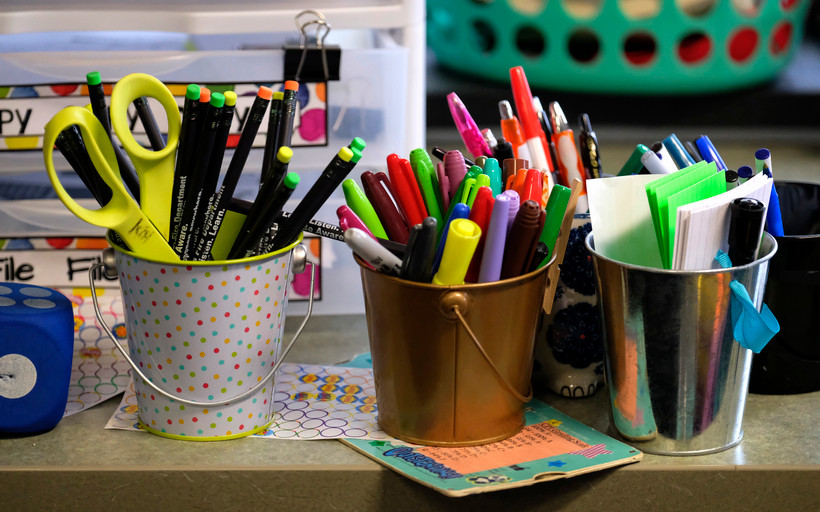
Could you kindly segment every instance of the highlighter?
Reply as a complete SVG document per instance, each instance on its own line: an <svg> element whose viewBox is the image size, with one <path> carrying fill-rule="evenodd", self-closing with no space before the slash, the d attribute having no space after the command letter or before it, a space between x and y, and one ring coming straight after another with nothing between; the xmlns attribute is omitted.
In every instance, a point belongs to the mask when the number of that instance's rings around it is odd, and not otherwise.
<svg viewBox="0 0 820 512"><path fill-rule="evenodd" d="M389 238L374 209L363 190L360 188L352 178L348 178L343 181L342 186L344 196L347 204L350 208L365 224L376 237L383 238Z"/></svg>
<svg viewBox="0 0 820 512"><path fill-rule="evenodd" d="M433 284L442 285L461 285L465 283L465 277L471 260L476 250L481 234L481 229L476 223L467 219L454 219L448 227L447 241L445 245L440 265L432 280Z"/></svg>
<svg viewBox="0 0 820 512"><path fill-rule="evenodd" d="M468 219L470 211L470 209L466 204L458 202L460 203L455 203L454 207L446 223L440 231L440 238L437 245L432 267L432 273L435 274L438 270L442 259L443 253L445 247L450 224L457 219Z"/></svg>
<svg viewBox="0 0 820 512"><path fill-rule="evenodd" d="M503 259L501 273L501 280L516 277L525 272L528 267L537 243L539 234L541 230L541 210L537 202L528 199L522 203L508 236Z"/></svg>
<svg viewBox="0 0 820 512"><path fill-rule="evenodd" d="M507 228L511 198L505 194L498 194L493 205L490 220L486 231L486 235L478 278L478 282L491 282L499 280L504 253L504 249L507 233Z"/></svg>

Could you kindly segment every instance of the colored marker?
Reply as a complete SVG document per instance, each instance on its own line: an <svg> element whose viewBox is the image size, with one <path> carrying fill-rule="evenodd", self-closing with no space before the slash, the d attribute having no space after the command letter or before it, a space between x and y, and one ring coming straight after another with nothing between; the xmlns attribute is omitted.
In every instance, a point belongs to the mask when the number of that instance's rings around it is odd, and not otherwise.
<svg viewBox="0 0 820 512"><path fill-rule="evenodd" d="M499 280L500 276L506 238L510 204L511 200L507 194L497 194L493 205L490 220L486 231L486 235L478 278L478 282L491 282Z"/></svg>
<svg viewBox="0 0 820 512"><path fill-rule="evenodd" d="M508 235L518 211L521 203L519 194L513 190L507 190L502 194L509 198L509 216L507 226L507 235Z"/></svg>
<svg viewBox="0 0 820 512"><path fill-rule="evenodd" d="M449 231L449 227L452 222L457 219L468 219L470 211L469 207L466 204L458 202L459 203L454 203L454 207L446 223L440 231L441 233L437 246L436 253L434 257L432 268L432 273L434 274L438 271L443 255Z"/></svg>
<svg viewBox="0 0 820 512"><path fill-rule="evenodd" d="M469 219L476 223L481 230L481 235L479 241L465 277L465 282L477 282L484 250L484 246L486 239L495 199L491 189L485 186L479 188L476 198L470 210Z"/></svg>
<svg viewBox="0 0 820 512"><path fill-rule="evenodd" d="M676 134L672 133L663 140L662 144L675 163L678 169L682 169L696 163L695 159L691 156L679 139Z"/></svg>
<svg viewBox="0 0 820 512"><path fill-rule="evenodd" d="M346 204L362 221L375 236L381 238L389 238L375 209L365 193L351 177L343 181L342 188Z"/></svg>
<svg viewBox="0 0 820 512"><path fill-rule="evenodd" d="M483 174L486 174L490 179L490 187L492 190L494 196L499 194L503 191L502 172L498 162L495 158L488 158L483 168Z"/></svg>
<svg viewBox="0 0 820 512"><path fill-rule="evenodd" d="M422 223L414 225L408 243L408 249L402 262L402 266L398 276L411 281L429 283L432 278L432 270L436 249L437 229L435 217L426 217Z"/></svg>
<svg viewBox="0 0 820 512"><path fill-rule="evenodd" d="M453 199L459 186L464 179L468 169L467 164L463 155L459 150L452 150L444 154L443 161L445 168L445 172L449 181L449 198Z"/></svg>
<svg viewBox="0 0 820 512"><path fill-rule="evenodd" d="M481 234L481 229L477 224L467 219L455 219L449 224L447 239L439 267L432 280L435 285L464 285L466 272L478 244Z"/></svg>
<svg viewBox="0 0 820 512"><path fill-rule="evenodd" d="M528 267L542 228L540 217L541 210L537 202L528 199L522 203L507 238L501 272L501 279L506 279L518 276L525 272Z"/></svg>
<svg viewBox="0 0 820 512"><path fill-rule="evenodd" d="M418 186L425 204L428 215L432 216L437 219L438 224L443 221L443 216L441 210L441 204L438 198L440 191L436 192L439 187L434 183L434 170L431 164L428 164L429 156L425 160L426 151L420 147L411 151L410 156L410 163L415 175Z"/></svg>
<svg viewBox="0 0 820 512"><path fill-rule="evenodd" d="M718 171L725 171L727 167L717 150L707 135L702 135L694 141L701 155L705 161L715 163Z"/></svg>
<svg viewBox="0 0 820 512"><path fill-rule="evenodd" d="M636 147L630 155L627 160L618 173L618 176L640 174L645 169L641 161L641 158L646 152L651 151L649 147L643 144L637 144Z"/></svg>
<svg viewBox="0 0 820 512"><path fill-rule="evenodd" d="M373 238L376 239L376 238L365 224L348 205L342 205L335 211L339 220L339 224L343 231L353 227L358 228Z"/></svg>
<svg viewBox="0 0 820 512"><path fill-rule="evenodd" d="M394 195L387 174L380 172L375 174L370 171L364 171L360 177L364 191L380 220L390 240L406 243L409 236L409 227L391 198Z"/></svg>
<svg viewBox="0 0 820 512"><path fill-rule="evenodd" d="M546 215L544 225L538 239L545 244L547 248L547 257L540 262L539 266L542 266L549 262L549 258L553 253L555 246L570 199L571 195L571 189L561 185L556 185L551 192L545 209Z"/></svg>
<svg viewBox="0 0 820 512"><path fill-rule="evenodd" d="M335 188L340 184L355 166L362 156L361 152L354 148L343 147L331 160L317 180L294 210L287 222L280 226L271 244L271 250L278 250L293 242L303 230L305 226L330 196Z"/></svg>
<svg viewBox="0 0 820 512"><path fill-rule="evenodd" d="M426 207L423 200L409 161L401 158L394 153L387 156L387 161L388 175L395 194L394 197L404 216L410 225L420 224L427 215Z"/></svg>
<svg viewBox="0 0 820 512"><path fill-rule="evenodd" d="M402 261L388 250L380 245L379 243L357 228L349 228L344 233L345 242L357 256L368 263L376 270L391 275L398 275L401 268Z"/></svg>
<svg viewBox="0 0 820 512"><path fill-rule="evenodd" d="M445 171L445 167L443 162L438 162L435 167L437 179L440 190L440 195L442 202L442 209L446 211L449 207L450 199L450 186L449 179Z"/></svg>

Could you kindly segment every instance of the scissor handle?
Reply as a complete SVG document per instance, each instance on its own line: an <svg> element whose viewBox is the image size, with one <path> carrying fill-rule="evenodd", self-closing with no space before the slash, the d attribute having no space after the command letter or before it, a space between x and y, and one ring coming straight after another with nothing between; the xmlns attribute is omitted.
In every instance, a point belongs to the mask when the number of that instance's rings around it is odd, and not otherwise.
<svg viewBox="0 0 820 512"><path fill-rule="evenodd" d="M169 89L158 79L150 75L142 73L132 73L119 80L112 91L110 113L112 127L122 145L134 164L140 183L140 204L142 209L164 237L168 238L174 178L175 156L178 145L181 123L178 104ZM155 151L145 147L138 143L131 132L129 119L127 114L129 105L135 100L142 97L154 98L161 104L166 114L168 130L165 148Z"/></svg>
<svg viewBox="0 0 820 512"><path fill-rule="evenodd" d="M112 229L118 233L133 251L139 254L150 254L157 258L161 254L172 261L179 258L152 224L142 213L140 208L130 196L122 183L113 148L108 135L102 125L92 112L84 108L76 106L69 106L57 113L45 126L43 149L45 165L51 183L58 197L72 213L91 224ZM86 208L77 203L65 189L59 179L53 160L53 152L57 136L72 125L79 127L87 153L100 177L112 191L112 197L106 204L95 210Z"/></svg>

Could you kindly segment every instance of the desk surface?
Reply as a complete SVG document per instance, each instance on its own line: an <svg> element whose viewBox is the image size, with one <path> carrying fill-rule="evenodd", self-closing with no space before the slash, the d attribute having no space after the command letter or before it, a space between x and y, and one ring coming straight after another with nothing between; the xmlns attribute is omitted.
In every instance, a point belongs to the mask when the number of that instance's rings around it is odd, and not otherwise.
<svg viewBox="0 0 820 512"><path fill-rule="evenodd" d="M812 510L820 509L820 428L820 392L789 396L749 395L744 422L745 438L737 447L715 454L692 457L647 456L639 463L564 480L540 483L529 487L460 498L448 498L390 471L337 441L298 441L249 438L209 443L175 441L144 433L103 429L119 401L119 397L63 420L54 430L36 436L0 438L0 501L10 509L161 510L258 510L268 506L316 510L473 510L477 507L510 510L585 510L606 505L608 510L632 509L641 505L713 509L716 503L732 504L733 508ZM363 315L312 318L288 360L332 365L369 349ZM537 396L550 405L598 430L607 433L608 417L605 390L586 399L570 400L542 390Z"/></svg>

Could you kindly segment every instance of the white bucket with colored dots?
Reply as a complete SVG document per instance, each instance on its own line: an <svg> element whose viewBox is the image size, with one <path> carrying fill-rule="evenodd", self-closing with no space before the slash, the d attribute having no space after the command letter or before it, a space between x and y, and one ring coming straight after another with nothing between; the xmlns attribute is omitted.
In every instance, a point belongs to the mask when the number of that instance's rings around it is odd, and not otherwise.
<svg viewBox="0 0 820 512"><path fill-rule="evenodd" d="M274 373L301 332L312 310L312 292L306 316L293 338L284 348L282 338L291 269L298 273L304 271L307 254L300 240L277 252L245 259L215 262L166 262L149 260L111 244L115 249L107 249L103 259L108 273L112 274L114 265L120 282L128 339L128 349L123 349L101 317L94 294L94 303L98 319L133 368L140 426L152 433L170 438L190 440L224 440L247 436L263 430L274 420ZM93 295L94 282L90 279Z"/></svg>

